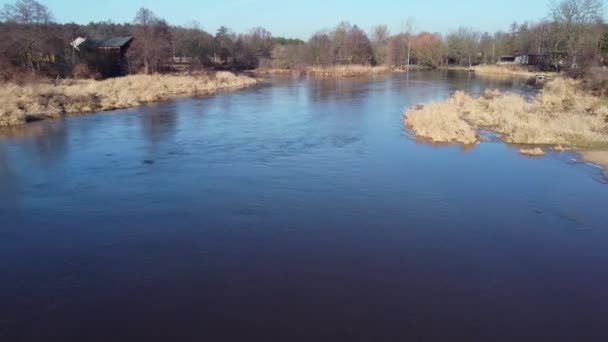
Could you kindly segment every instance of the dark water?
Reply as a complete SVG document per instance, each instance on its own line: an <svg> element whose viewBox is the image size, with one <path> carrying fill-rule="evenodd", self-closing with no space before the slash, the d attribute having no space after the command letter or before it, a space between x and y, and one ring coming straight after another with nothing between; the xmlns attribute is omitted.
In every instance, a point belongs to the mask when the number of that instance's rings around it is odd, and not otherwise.
<svg viewBox="0 0 608 342"><path fill-rule="evenodd" d="M598 169L572 161L573 154L552 154L540 159L521 157L515 148L491 141L466 151L456 147L435 147L413 141L401 124L402 108L445 96L460 88L478 93L489 86L528 92L518 81L490 81L459 73L420 72L367 79L335 80L280 77L268 84L237 92L157 104L146 107L30 125L17 131L3 131L0 140L0 341L563 341L608 341L608 189Z"/></svg>

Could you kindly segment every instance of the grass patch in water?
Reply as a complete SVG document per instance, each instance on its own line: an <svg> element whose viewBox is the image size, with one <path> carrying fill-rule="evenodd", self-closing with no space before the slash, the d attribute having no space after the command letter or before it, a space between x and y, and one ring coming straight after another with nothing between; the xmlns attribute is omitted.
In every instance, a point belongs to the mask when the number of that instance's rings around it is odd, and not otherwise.
<svg viewBox="0 0 608 342"><path fill-rule="evenodd" d="M497 90L487 90L481 97L476 98L460 91L452 95L447 101L415 106L404 113L404 122L417 136L439 142L455 142L465 144L473 144L479 141L477 131L482 127L498 133L505 142L516 144L537 145L557 145L579 148L600 148L608 145L608 107L604 99L593 95L581 89L580 82L574 80L559 78L548 83L542 91L530 102L522 95L501 92Z"/></svg>

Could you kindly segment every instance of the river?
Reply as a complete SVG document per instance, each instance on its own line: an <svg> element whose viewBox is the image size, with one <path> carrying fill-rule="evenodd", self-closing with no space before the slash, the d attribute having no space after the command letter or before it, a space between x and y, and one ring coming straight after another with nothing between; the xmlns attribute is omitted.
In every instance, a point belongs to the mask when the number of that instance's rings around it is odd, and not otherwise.
<svg viewBox="0 0 608 342"><path fill-rule="evenodd" d="M436 146L414 140L402 124L403 109L463 90L478 94L488 87L534 94L518 79L486 79L466 73L441 71L416 71L409 73L349 79L322 79L280 75L250 89L168 101L137 108L36 123L0 133L0 341L543 341L608 341L608 187L600 169L578 161L573 153L550 153L541 159L519 156L518 149L491 138L476 147Z"/></svg>

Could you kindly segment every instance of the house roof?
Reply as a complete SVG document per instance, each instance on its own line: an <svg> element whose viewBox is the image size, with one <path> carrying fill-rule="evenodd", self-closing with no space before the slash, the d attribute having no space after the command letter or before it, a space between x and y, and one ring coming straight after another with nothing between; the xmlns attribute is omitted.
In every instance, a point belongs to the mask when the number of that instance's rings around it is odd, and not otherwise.
<svg viewBox="0 0 608 342"><path fill-rule="evenodd" d="M90 39L78 37L75 41L70 44L78 49L83 48L89 50L93 50L99 48L120 48L130 43L134 38L130 36L125 36L121 37L114 37L103 39Z"/></svg>
<svg viewBox="0 0 608 342"><path fill-rule="evenodd" d="M113 37L100 42L97 47L98 48L117 48L122 47L127 44L131 42L134 38L130 36L126 36L124 37Z"/></svg>

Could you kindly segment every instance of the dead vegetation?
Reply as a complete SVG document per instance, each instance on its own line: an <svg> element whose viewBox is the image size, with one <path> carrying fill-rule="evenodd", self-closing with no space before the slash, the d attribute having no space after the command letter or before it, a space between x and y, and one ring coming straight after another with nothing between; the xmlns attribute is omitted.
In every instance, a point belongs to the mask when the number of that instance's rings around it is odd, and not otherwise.
<svg viewBox="0 0 608 342"><path fill-rule="evenodd" d="M397 70L386 66L380 66L358 65L355 64L351 65L318 66L312 66L306 67L306 66L290 69L264 68L259 68L253 71L257 74L265 75L278 74L286 74L307 75L323 77L334 77L338 78L347 77L357 77L389 73Z"/></svg>
<svg viewBox="0 0 608 342"><path fill-rule="evenodd" d="M335 66L313 66L307 68L307 73L311 75L317 76L332 77L353 77L370 75L387 73L392 71L392 69L386 66L379 66L357 65L337 65Z"/></svg>
<svg viewBox="0 0 608 342"><path fill-rule="evenodd" d="M542 156L546 153L539 147L534 147L536 148L524 148L520 149L519 153L523 155L532 156Z"/></svg>
<svg viewBox="0 0 608 342"><path fill-rule="evenodd" d="M537 68L518 65L507 65L485 64L481 64L472 67L450 66L445 68L450 70L465 71L472 71L481 76L488 77L504 77L519 76L531 78L541 75L548 76L555 76L558 74L554 72L540 72Z"/></svg>
<svg viewBox="0 0 608 342"><path fill-rule="evenodd" d="M556 145L583 148L608 147L608 104L603 98L595 96L581 89L580 82L573 80L560 78L550 82L546 86L535 98L530 101L520 95L508 93L504 94L496 90L488 90L480 98L475 98L462 92L457 92L446 101L413 108L405 112L405 123L417 136L439 142L456 142L464 144L471 144L480 141L476 132L480 128L486 128L498 132L507 143L534 145Z"/></svg>
<svg viewBox="0 0 608 342"><path fill-rule="evenodd" d="M406 111L404 118L405 125L412 130L416 136L436 142L470 144L474 144L480 141L479 128L488 129L497 133L508 143L536 146L553 146L560 149L569 148L579 150L608 149L608 101L583 89L581 82L570 79L559 78L549 82L535 98L528 100L521 95L491 90L486 91L481 97L476 98L459 91L454 94L446 101L417 106ZM541 152L536 149L524 149L522 153L536 155Z"/></svg>
<svg viewBox="0 0 608 342"><path fill-rule="evenodd" d="M76 114L132 107L169 98L175 96L211 92L222 89L246 86L256 83L255 79L245 76L240 76L227 72L218 72L214 74L188 75L136 75L99 81L91 80L66 80L53 84L49 82L20 85L13 83L7 83L0 86L0 126L19 125L28 121L59 116L63 114Z"/></svg>
<svg viewBox="0 0 608 342"><path fill-rule="evenodd" d="M533 67L530 67L518 65L507 65L485 64L481 64L483 65L474 66L473 69L476 72L483 74L510 75L533 77L537 75L542 74L548 75L553 73L540 72L540 71Z"/></svg>

